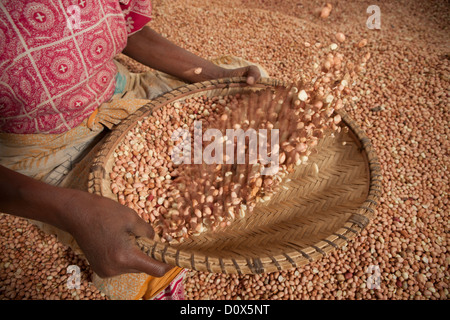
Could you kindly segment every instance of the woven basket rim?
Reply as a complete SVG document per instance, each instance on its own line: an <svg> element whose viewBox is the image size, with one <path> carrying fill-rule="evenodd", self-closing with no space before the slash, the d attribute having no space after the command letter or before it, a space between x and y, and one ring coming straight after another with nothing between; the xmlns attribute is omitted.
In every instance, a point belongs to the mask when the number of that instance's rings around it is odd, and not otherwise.
<svg viewBox="0 0 450 320"><path fill-rule="evenodd" d="M374 215L382 189L382 180L381 169L378 158L369 138L354 120L350 118L346 112L342 109L335 112L341 115L343 123L348 127L360 145L360 149L365 156L370 181L367 197L360 207L354 212L343 226L331 235L302 250L296 249L276 256L253 258L231 259L213 258L200 254L183 252L169 244L146 238L140 237L136 239L138 245L144 253L157 260L174 265L199 271L245 274L253 274L284 270L313 262L325 256L330 252L343 246L364 230ZM250 87L246 83L246 79L241 77L207 81L185 85L164 94L150 101L115 127L112 130L97 154L91 166L88 182L88 192L102 196L100 185L106 174L103 164L108 159L107 154L120 143L121 139L137 120L143 118L151 112L185 96L198 92L220 88L227 89L233 87ZM266 87L288 86L286 82L277 79L267 78L262 78L253 85L255 89Z"/></svg>

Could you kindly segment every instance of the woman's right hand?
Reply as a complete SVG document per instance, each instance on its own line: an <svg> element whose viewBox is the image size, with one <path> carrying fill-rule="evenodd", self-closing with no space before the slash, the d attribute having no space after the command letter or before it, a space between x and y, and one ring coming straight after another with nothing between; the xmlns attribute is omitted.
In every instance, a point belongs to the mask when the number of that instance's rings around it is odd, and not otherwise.
<svg viewBox="0 0 450 320"><path fill-rule="evenodd" d="M0 211L22 217L45 222L70 233L74 237L90 264L94 272L101 277L110 277L126 273L146 273L153 276L161 277L173 267L149 257L138 248L135 238L139 236L154 238L154 232L150 225L140 218L135 211L112 200L83 191L52 186L13 171L0 165Z"/></svg>
<svg viewBox="0 0 450 320"><path fill-rule="evenodd" d="M154 236L154 232L150 225L140 218L135 211L112 200L85 192L74 192L67 203L68 212L66 213L65 228L72 234L88 260L93 270L101 277L109 277L125 273L143 272L153 276L161 277L173 267L150 258L139 249L136 243L136 237L142 236L152 239Z"/></svg>

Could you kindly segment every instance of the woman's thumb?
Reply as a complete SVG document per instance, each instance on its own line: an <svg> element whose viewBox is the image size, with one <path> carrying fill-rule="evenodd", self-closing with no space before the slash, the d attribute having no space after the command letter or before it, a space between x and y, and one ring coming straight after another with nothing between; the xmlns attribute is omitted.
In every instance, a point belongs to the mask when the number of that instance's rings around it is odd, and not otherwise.
<svg viewBox="0 0 450 320"><path fill-rule="evenodd" d="M255 66L252 65L247 67L247 73L246 71L247 80L247 84L252 85L256 83L260 78L261 77L259 69Z"/></svg>

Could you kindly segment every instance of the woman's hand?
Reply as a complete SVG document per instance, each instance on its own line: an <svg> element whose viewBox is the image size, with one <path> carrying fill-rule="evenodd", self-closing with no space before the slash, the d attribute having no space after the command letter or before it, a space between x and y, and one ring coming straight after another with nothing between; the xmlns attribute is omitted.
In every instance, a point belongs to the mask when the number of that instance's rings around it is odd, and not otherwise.
<svg viewBox="0 0 450 320"><path fill-rule="evenodd" d="M256 83L261 77L261 74L259 68L253 65L249 65L251 66L247 66L235 69L225 69L223 77L246 77L247 81L247 84L252 85Z"/></svg>
<svg viewBox="0 0 450 320"><path fill-rule="evenodd" d="M150 258L139 249L136 244L136 237L142 236L152 239L154 236L154 232L150 225L140 218L135 211L112 200L84 192L73 192L66 205L67 210L64 228L72 234L88 260L93 270L101 277L110 277L125 273L143 272L160 278L173 267Z"/></svg>
<svg viewBox="0 0 450 320"><path fill-rule="evenodd" d="M143 272L153 276L161 277L173 267L150 258L138 248L135 239L138 236L153 238L154 232L150 225L140 218L135 211L112 200L83 191L52 186L25 176L0 165L0 211L25 218L41 221L52 225L71 234L75 239L89 262L94 272L101 277L110 277L125 273Z"/></svg>

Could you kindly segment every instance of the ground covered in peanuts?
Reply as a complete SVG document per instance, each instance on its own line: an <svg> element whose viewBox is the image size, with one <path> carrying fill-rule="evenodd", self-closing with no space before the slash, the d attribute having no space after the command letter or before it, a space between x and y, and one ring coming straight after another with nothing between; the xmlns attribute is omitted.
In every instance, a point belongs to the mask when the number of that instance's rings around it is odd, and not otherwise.
<svg viewBox="0 0 450 320"><path fill-rule="evenodd" d="M323 60L330 44L337 43L339 52L351 60L361 49L371 54L351 92L352 99L343 107L369 136L378 154L383 173L383 193L374 218L364 231L348 244L316 262L287 271L258 275L226 275L189 271L185 283L186 299L445 299L449 298L448 214L449 96L450 64L448 19L450 6L447 1L377 1L381 11L381 30L367 29L367 3L358 1L330 1L333 10L327 19L318 18L318 13L325 3L317 1L263 1L213 0L208 2L195 0L163 1L153 1L154 12L151 27L181 46L205 58L211 59L226 54L234 55L259 64L266 69L271 77L289 81L299 73L312 73L315 64ZM0 240L0 299L107 299L90 284L91 272L88 265L52 236L44 234L25 220L2 214L0 218L1 231ZM81 267L81 289L67 288L67 268L70 264ZM380 289L369 289L366 284L375 269L380 271ZM120 60L136 72L148 70L141 65L122 56ZM334 37L339 31L346 35L342 44ZM362 49L354 47L364 38L368 44Z"/></svg>

